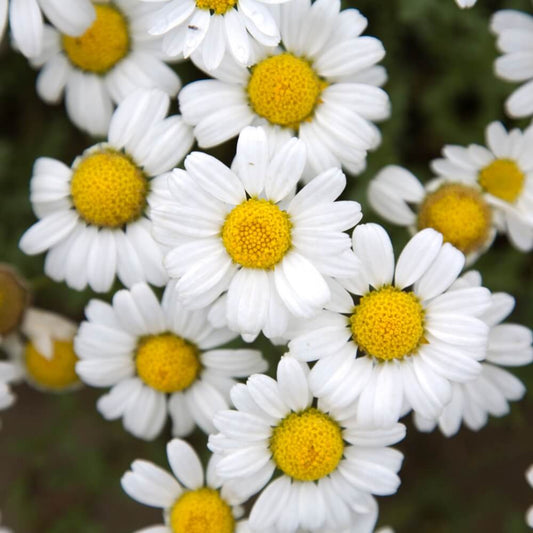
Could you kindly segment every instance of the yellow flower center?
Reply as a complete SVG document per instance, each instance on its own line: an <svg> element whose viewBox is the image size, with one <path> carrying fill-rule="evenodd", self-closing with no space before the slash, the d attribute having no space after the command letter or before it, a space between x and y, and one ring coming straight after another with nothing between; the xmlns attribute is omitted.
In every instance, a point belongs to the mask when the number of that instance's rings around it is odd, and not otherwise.
<svg viewBox="0 0 533 533"><path fill-rule="evenodd" d="M25 352L25 361L26 369L31 379L37 384L45 388L58 391L79 383L79 379L75 371L75 366L78 359L74 351L73 345L73 341L60 341L56 340L53 344L53 353L50 359L47 358L39 352L31 342L28 341Z"/></svg>
<svg viewBox="0 0 533 533"><path fill-rule="evenodd" d="M310 120L316 107L321 101L320 97L322 90L328 85L315 72L308 61L288 53L284 53L264 59L253 67L247 89L251 105L255 113L272 123L293 128L297 128L302 121Z"/></svg>
<svg viewBox="0 0 533 533"><path fill-rule="evenodd" d="M215 14L219 15L223 15L228 11L235 6L237 0L196 0L196 5L199 9L208 10Z"/></svg>
<svg viewBox="0 0 533 533"><path fill-rule="evenodd" d="M0 336L11 332L20 324L28 299L26 290L19 281L14 273L10 269L0 267Z"/></svg>
<svg viewBox="0 0 533 533"><path fill-rule="evenodd" d="M142 170L134 164L128 156L112 150L102 150L91 154L83 158L74 171L71 182L71 193L74 205L79 214L87 223L97 226L117 228L133 221L140 217L144 209L148 192L148 182Z"/></svg>
<svg viewBox="0 0 533 533"><path fill-rule="evenodd" d="M483 190L492 195L503 200L511 203L515 202L522 191L525 179L524 173L522 172L514 161L507 159L497 159L480 171L478 181Z"/></svg>
<svg viewBox="0 0 533 533"><path fill-rule="evenodd" d="M420 344L425 342L424 337L424 310L417 296L411 292L405 292L391 286L385 286L380 289L369 293L362 297L350 318L353 340L364 352L381 360L401 359L405 356L413 353Z"/></svg>
<svg viewBox="0 0 533 533"><path fill-rule="evenodd" d="M316 408L309 408L304 411L287 415L274 429L270 441L270 447L275 465L287 475L299 481L315 481L328 475L337 467L343 455L344 447L341 429L337 423L329 416Z"/></svg>
<svg viewBox="0 0 533 533"><path fill-rule="evenodd" d="M204 487L193 491L187 491L180 497L173 506L170 513L170 524L173 533L233 533L235 529L235 521L230 506L222 499L217 491L209 488Z"/></svg>
<svg viewBox="0 0 533 533"><path fill-rule="evenodd" d="M91 27L82 35L78 37L73 37L66 35L62 35L62 43L65 53L72 64L80 69L99 74L103 74L107 72L126 56L130 47L130 39L127 20L123 14L112 4L95 4L96 18Z"/></svg>
<svg viewBox="0 0 533 533"><path fill-rule="evenodd" d="M235 262L247 268L270 269L280 262L291 245L291 222L288 214L269 200L252 198L236 206L227 216L222 229L222 241L228 253Z"/></svg>
<svg viewBox="0 0 533 533"><path fill-rule="evenodd" d="M196 347L182 338L172 334L163 334L159 335L148 336L141 340L137 349L136 360L137 373L144 382L155 390L166 393L182 391L193 383L201 370L201 366Z"/></svg>
<svg viewBox="0 0 533 533"><path fill-rule="evenodd" d="M481 194L474 188L459 184L446 184L434 192L427 195L419 210L418 217L418 229L432 228L439 232L443 235L444 241L448 242L466 254L481 248L488 238L492 219L491 210Z"/></svg>

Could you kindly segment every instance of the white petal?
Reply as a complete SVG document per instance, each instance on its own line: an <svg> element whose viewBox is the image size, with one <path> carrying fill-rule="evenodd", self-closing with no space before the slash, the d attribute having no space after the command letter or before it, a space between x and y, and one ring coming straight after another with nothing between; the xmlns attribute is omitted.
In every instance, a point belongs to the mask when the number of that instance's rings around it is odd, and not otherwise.
<svg viewBox="0 0 533 533"><path fill-rule="evenodd" d="M306 161L306 151L305 144L298 139L292 138L280 148L273 157L268 166L268 178L265 185L266 196L271 200L276 203L288 196L294 189L303 172Z"/></svg>
<svg viewBox="0 0 533 533"><path fill-rule="evenodd" d="M240 64L247 65L250 55L250 44L248 34L242 18L236 9L229 9L224 16L224 20L228 47L235 60Z"/></svg>
<svg viewBox="0 0 533 533"><path fill-rule="evenodd" d="M230 328L243 334L248 334L257 335L265 325L268 310L270 293L270 286L268 276L266 271L259 269L253 269L241 268L234 276L229 286L227 296L226 312L228 319L228 324Z"/></svg>
<svg viewBox="0 0 533 533"><path fill-rule="evenodd" d="M397 261L395 275L395 286L402 289L411 285L419 279L426 271L436 258L441 248L442 242L442 235L432 229L428 228L417 233L406 245L400 255Z"/></svg>
<svg viewBox="0 0 533 533"><path fill-rule="evenodd" d="M258 196L263 189L268 161L268 148L265 130L261 128L248 127L243 129L239 136L235 161L237 166L237 174L242 181L245 189L250 196Z"/></svg>
<svg viewBox="0 0 533 533"><path fill-rule="evenodd" d="M213 157L201 152L194 152L185 159L185 166L187 170L198 184L205 190L223 202L236 205L245 199L245 191L242 183L230 169Z"/></svg>
<svg viewBox="0 0 533 533"><path fill-rule="evenodd" d="M203 486L204 482L203 468L194 449L186 442L180 439L173 439L167 445L167 452L168 460L174 474L178 480L190 490L195 490Z"/></svg>
<svg viewBox="0 0 533 533"><path fill-rule="evenodd" d="M310 317L326 304L330 298L330 293L327 284L322 276L310 261L296 252L292 251L285 256L274 272L274 279L279 296L290 312L297 316Z"/></svg>
<svg viewBox="0 0 533 533"><path fill-rule="evenodd" d="M283 356L278 364L277 373L277 378L279 390L283 400L289 407L292 410L296 412L306 409L311 404L312 396L310 392L304 364L289 356Z"/></svg>
<svg viewBox="0 0 533 533"><path fill-rule="evenodd" d="M40 54L42 49L43 31L43 19L40 9L36 0L11 0L9 3L9 16L10 28L15 42L23 54L27 57L34 57Z"/></svg>
<svg viewBox="0 0 533 533"><path fill-rule="evenodd" d="M179 485L176 481L169 473L152 463L142 460L136 460L131 465L132 471L129 471L122 477L121 482L122 487L129 496L143 504L155 507L166 508L170 508L182 491Z"/></svg>
<svg viewBox="0 0 533 533"><path fill-rule="evenodd" d="M463 254L449 243L444 243L441 249L433 262L418 281L417 279L414 287L414 291L421 299L426 300L434 297L446 291L452 283L456 280L462 269L465 263L465 258Z"/></svg>
<svg viewBox="0 0 533 533"><path fill-rule="evenodd" d="M376 224L364 224L356 227L353 233L353 240L354 252L363 264L368 282L375 288L379 288L384 285L391 284L394 272L394 254L389 236L383 228Z"/></svg>
<svg viewBox="0 0 533 533"><path fill-rule="evenodd" d="M74 211L61 211L46 217L39 221L26 231L20 240L19 246L23 252L29 255L33 255L38 254L48 249L56 244L66 237L74 228L77 222L78 218Z"/></svg>

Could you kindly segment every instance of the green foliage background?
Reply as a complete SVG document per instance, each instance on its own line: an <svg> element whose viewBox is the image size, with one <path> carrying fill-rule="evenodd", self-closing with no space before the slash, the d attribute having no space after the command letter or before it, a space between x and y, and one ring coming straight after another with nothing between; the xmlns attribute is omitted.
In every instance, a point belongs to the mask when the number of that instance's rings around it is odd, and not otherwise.
<svg viewBox="0 0 533 533"><path fill-rule="evenodd" d="M532 12L530 0L480 0L473 10L460 11L452 0L351 0L343 5L360 9L369 19L368 33L384 41L389 81L386 87L392 101L392 117L382 125L383 145L368 157L368 171L352 181L344 197L355 199L363 205L364 221L379 221L367 206L365 197L367 182L382 166L393 163L407 166L425 181L431 177L427 162L438 156L444 144L484 143L484 127L493 120L501 119L509 126L525 127L527 122L508 121L503 115L503 101L515 86L494 78L495 40L487 29L491 13L504 7ZM166 467L164 445L170 436L169 429L153 443L141 442L123 431L120 422L105 422L94 408L102 390L88 389L66 395L45 395L20 384L17 405L1 414L3 425L0 435L0 504L4 523L19 533L83 533L128 532L160 521L160 512L134 503L121 492L118 480L134 458L146 458ZM509 417L494 419L478 434L465 429L451 440L436 434L417 434L408 420L408 438L398 446L406 456L401 474L403 483L397 495L380 499L380 524L392 525L398 533L459 533L474 532L515 533L528 531L522 516L533 499L533 491L525 484L524 471L533 460L533 402L530 395L513 406ZM94 141L75 129L68 121L62 105L51 107L38 100L34 88L36 75L23 57L10 50L5 39L0 49L0 261L13 263L34 287L34 304L82 320L84 307L92 292L78 293L43 276L43 256L25 257L16 246L21 235L35 220L30 208L28 186L34 159L43 154L69 163ZM490 290L511 292L518 302L510 320L532 326L533 266L532 257L513 250L504 237L498 239L491 251L476 264ZM185 83L204 76L187 63L175 66ZM210 152L230 162L235 144L231 142ZM398 251L408 239L406 232L389 227ZM532 389L533 370L530 366L514 372ZM264 342L262 346L274 365L280 353ZM191 437L200 450L205 447L205 437L198 433Z"/></svg>

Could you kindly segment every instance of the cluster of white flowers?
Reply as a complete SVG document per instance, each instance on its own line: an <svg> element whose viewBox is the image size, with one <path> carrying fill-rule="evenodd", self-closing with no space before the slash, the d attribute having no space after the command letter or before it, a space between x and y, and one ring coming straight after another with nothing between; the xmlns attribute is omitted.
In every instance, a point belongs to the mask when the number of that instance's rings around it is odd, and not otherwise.
<svg viewBox="0 0 533 533"><path fill-rule="evenodd" d="M407 430L398 420L412 411L416 428L427 432L438 426L447 437L458 432L462 422L475 431L487 423L488 415L503 416L525 392L522 382L500 366L523 366L533 361L532 334L524 325L501 323L515 306L513 296L483 288L479 272L465 272L502 232L522 252L533 250L533 127L508 131L497 121L486 127L486 145L444 146L443 157L430 163L436 177L424 186L406 169L390 165L379 172L367 190L371 206L388 221L408 228L413 235L396 259L387 230L374 223L359 224L363 215L359 202L341 199L347 177L364 171L368 152L380 146L381 134L376 124L391 113L381 61L385 53L381 40L363 34L368 20L356 9L341 10L340 0L113 0L107 1L9 0L9 24L14 45L38 68L37 92L46 103L58 102L64 95L67 114L78 128L107 139L87 148L70 165L44 156L35 161L29 195L37 221L20 239L20 249L29 256L46 252L45 275L74 289L108 293L118 278L124 287L112 294L112 303L92 298L79 327L60 317L28 307L25 285L10 269L0 269L0 340L13 361L0 363L0 410L14 402L9 383L22 377L46 390L66 390L80 383L109 389L96 406L106 420L121 419L126 430L141 439L158 438L170 417L174 439L166 447L173 475L146 461L136 460L122 479L123 489L136 501L164 509L164 524L141 530L147 533L371 533L379 516L375 497L396 493L403 454L390 447L403 439ZM504 56L496 61L496 74L510 81L525 81L533 75L533 18L521 12L496 12L491 25ZM533 115L533 88L531 79L511 96L505 107L513 118ZM254 349L227 344L239 338L250 344L260 335L288 349L278 362ZM210 77L184 86L169 63L189 58ZM184 440L197 426L208 436L209 460L205 477L198 453ZM230 167L192 145L207 149L237 137L236 152ZM177 94L181 115L167 113ZM0 10L4 27L8 5L2 0ZM276 379L265 375L270 360ZM462 7L471 7L476 1L456 1ZM151 286L164 287L161 298Z"/></svg>

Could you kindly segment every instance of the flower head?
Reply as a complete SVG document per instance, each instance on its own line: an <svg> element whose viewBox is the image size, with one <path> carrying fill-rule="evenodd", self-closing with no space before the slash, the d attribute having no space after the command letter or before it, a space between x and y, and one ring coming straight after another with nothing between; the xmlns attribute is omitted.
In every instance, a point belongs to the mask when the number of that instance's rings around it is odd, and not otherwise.
<svg viewBox="0 0 533 533"><path fill-rule="evenodd" d="M447 146L443 149L444 158L435 160L431 164L433 171L446 182L457 182L477 190L482 194L485 201L492 207L494 222L499 231L506 233L514 246L524 252L533 249L533 202L531 198L533 187L533 157L533 126L523 131L516 129L507 132L501 122L493 122L486 127L487 148L479 145L471 145L467 147Z"/></svg>
<svg viewBox="0 0 533 533"><path fill-rule="evenodd" d="M385 495L395 493L400 483L397 473L403 458L400 452L386 447L404 438L405 428L399 423L384 429L362 428L355 417L346 410L339 409L331 399L315 398L309 386L309 367L286 354L278 364L277 381L264 375L252 375L245 384L232 388L231 395L237 410L219 412L215 415L214 424L220 433L210 436L208 446L219 456L216 471L224 481L226 488L238 501L259 493L250 513L250 526L253 531L282 531L295 532L300 529L313 531L342 530L363 521L362 531L371 531L375 522L377 509L371 494Z"/></svg>
<svg viewBox="0 0 533 533"><path fill-rule="evenodd" d="M253 372L265 370L266 364L258 351L243 349L218 349L237 335L227 329L213 328L208 324L205 311L187 311L174 300L175 282L169 282L161 303L146 284L136 284L129 290L118 291L114 296L112 305L93 299L86 308L87 321L82 323L75 341L76 350L81 360L75 367L82 380L91 386L112 387L109 393L99 399L98 408L106 419L123 418L124 427L138 438L153 439L160 433L169 414L172 420L174 435L181 436L189 434L197 424L207 433L213 430L212 418L215 411L229 407L229 390L235 383L236 377L246 377Z"/></svg>
<svg viewBox="0 0 533 533"><path fill-rule="evenodd" d="M359 422L363 424L386 426L397 421L399 417L411 408L418 413L431 413L437 417L451 398L451 383L472 380L482 371L478 360L485 358L488 327L479 317L489 306L491 293L485 288L475 287L452 291L448 290L463 268L464 255L448 243L442 243L442 235L431 229L425 229L415 235L406 245L395 264L392 244L385 230L376 224L365 224L357 227L353 234L354 251L360 262L360 272L352 278L339 280L331 310L322 312L314 319L296 325L288 332L290 352L299 359L307 361L318 360L311 371L310 382L314 394L330 394L337 405L347 406L354 402Z"/></svg>
<svg viewBox="0 0 533 533"><path fill-rule="evenodd" d="M262 330L269 338L282 336L290 315L310 317L330 301L329 277L354 272L355 262L345 231L361 219L360 204L351 201L335 202L345 186L345 178L340 169L334 168L324 172L294 196L294 190L305 165L306 153L304 143L292 137L279 148L270 142L262 128L247 128L240 136L232 171L212 156L195 151L185 159L185 171L175 170L168 181L169 194L167 199L153 203L152 210L155 237L162 245L171 249L165 258L165 265L171 278L177 278L176 291L178 300L190 309L200 309L218 299L210 317L217 324L225 324L252 341Z"/></svg>
<svg viewBox="0 0 533 533"><path fill-rule="evenodd" d="M145 24L146 13L155 10L157 6L144 5L140 0L125 1L119 0L100 3L95 1L90 4L96 16L90 27L81 34L60 33L51 27L45 27L46 46L40 55L31 58L32 65L41 69L37 79L37 93L47 104L60 102L64 91L66 110L71 120L79 128L96 136L104 136L108 129L114 107L138 89L157 88L170 96L176 96L181 84L178 76L165 62L165 56L157 50L157 43L148 33ZM53 0L40 0L48 3Z"/></svg>
<svg viewBox="0 0 533 533"><path fill-rule="evenodd" d="M33 176L30 184L32 205L35 213L40 220L24 233L20 241L20 248L29 255L48 251L45 263L45 274L57 281L65 280L70 287L81 290L88 285L95 291L104 292L109 290L116 276L127 286L144 280L159 286L166 284L167 277L162 264L162 251L152 237L149 219L148 202L158 195L166 180L161 174L171 169L188 151L192 144L192 133L177 115L165 118L170 103L168 95L154 88L147 91L141 90L128 97L116 110L110 125L108 142L94 145L77 158L71 167L51 158L39 158L35 163Z"/></svg>
<svg viewBox="0 0 533 533"><path fill-rule="evenodd" d="M167 445L167 456L174 476L150 462L138 459L132 463L131 470L125 473L120 481L125 492L134 499L146 505L163 509L165 525L148 528L159 533L247 533L238 519L242 511L239 507L232 507L228 500L221 480L215 471L215 459L211 458L208 464L205 481L202 465L194 449L182 439L173 439Z"/></svg>
<svg viewBox="0 0 533 533"><path fill-rule="evenodd" d="M448 242L465 254L467 263L472 263L489 248L494 239L497 227L494 218L493 209L477 185L470 185L456 181L451 177L435 179L423 186L413 174L401 167L391 165L382 169L370 183L368 190L368 198L371 205L382 217L391 222L408 228L412 234L426 228L432 228L442 234L444 242ZM451 153L454 147L447 147L444 153Z"/></svg>
<svg viewBox="0 0 533 533"><path fill-rule="evenodd" d="M309 0L292 0L280 6L281 47L277 48L257 46L257 51L248 68L224 59L218 69L210 70L200 57L192 56L195 62L216 79L190 83L179 93L180 108L186 121L195 127L195 135L201 147L211 147L236 136L248 125L261 125L267 128L270 136L281 141L292 135L297 135L307 147L308 158L303 178L310 179L328 168L340 165L353 174L365 168L366 152L379 146L380 134L373 122L387 118L389 113L389 98L379 86L385 81L385 72L377 64L385 54L382 43L376 37L360 36L367 24L366 19L355 9L340 11L340 2L336 0L318 0L312 4Z"/></svg>

